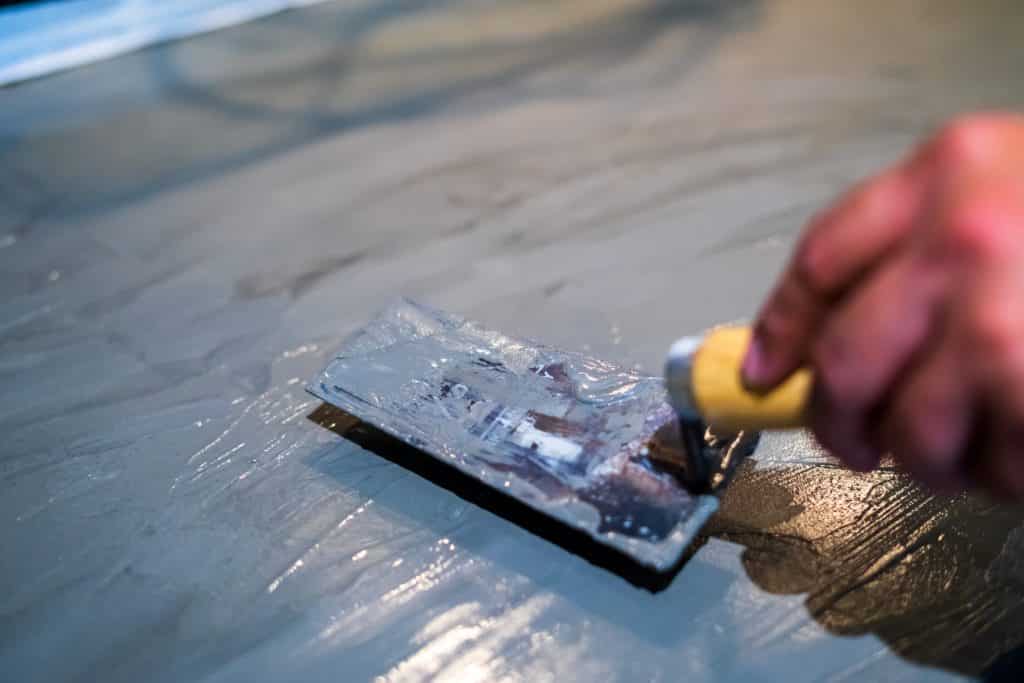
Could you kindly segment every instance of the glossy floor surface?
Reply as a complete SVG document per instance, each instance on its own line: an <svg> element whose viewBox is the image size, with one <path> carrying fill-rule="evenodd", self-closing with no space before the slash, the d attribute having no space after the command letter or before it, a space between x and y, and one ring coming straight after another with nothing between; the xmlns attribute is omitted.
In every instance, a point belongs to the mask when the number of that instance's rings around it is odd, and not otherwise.
<svg viewBox="0 0 1024 683"><path fill-rule="evenodd" d="M652 594L467 501L308 419L318 404L301 389L350 332L401 294L476 318L497 328L657 371L675 336L752 314L806 219L841 188L892 159L945 118L966 109L1023 105L1024 5L1014 0L820 2L816 0L575 0L560 2L419 2L376 0L324 4L0 91L0 669L20 681L244 681L265 680L612 681L943 680L980 673L1024 640L1024 512L975 499L935 500L886 469L863 477L841 471L801 436L769 436L733 484L706 542L666 589Z"/></svg>

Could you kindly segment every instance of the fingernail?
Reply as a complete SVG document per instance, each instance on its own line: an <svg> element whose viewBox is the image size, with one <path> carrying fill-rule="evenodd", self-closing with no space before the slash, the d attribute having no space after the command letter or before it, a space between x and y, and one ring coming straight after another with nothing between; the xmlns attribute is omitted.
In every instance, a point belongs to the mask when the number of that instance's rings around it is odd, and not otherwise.
<svg viewBox="0 0 1024 683"><path fill-rule="evenodd" d="M741 367L741 377L743 382L748 388L755 389L763 388L767 383L766 371L767 364L763 341L756 332L750 343Z"/></svg>

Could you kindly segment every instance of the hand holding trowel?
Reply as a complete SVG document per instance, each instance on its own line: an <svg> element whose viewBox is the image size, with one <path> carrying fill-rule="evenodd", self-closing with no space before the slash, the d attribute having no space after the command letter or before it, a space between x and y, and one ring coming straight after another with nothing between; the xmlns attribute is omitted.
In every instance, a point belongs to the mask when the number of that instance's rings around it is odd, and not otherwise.
<svg viewBox="0 0 1024 683"><path fill-rule="evenodd" d="M751 331L734 329L713 332L701 342L682 341L673 348L667 367L668 388L686 425L700 418L719 428L760 429L808 425L822 444L850 467L864 472L877 466L883 454L891 455L899 467L935 491L952 493L976 486L1004 498L1024 498L1024 118L1017 115L987 114L967 117L948 125L904 160L858 186L812 222L790 264Z"/></svg>

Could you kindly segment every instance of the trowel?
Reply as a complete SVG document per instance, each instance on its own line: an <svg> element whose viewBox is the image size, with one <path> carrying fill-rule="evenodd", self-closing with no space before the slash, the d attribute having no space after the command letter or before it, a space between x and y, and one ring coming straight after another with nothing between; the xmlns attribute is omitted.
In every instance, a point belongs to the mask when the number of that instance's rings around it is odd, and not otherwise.
<svg viewBox="0 0 1024 683"><path fill-rule="evenodd" d="M806 409L813 380L811 372L806 369L798 370L776 389L766 393L755 393L744 386L741 377L741 364L750 340L751 330L743 326L720 326L700 335L681 338L671 346L665 366L665 382L670 400L679 417L681 434L687 446L685 450L687 486L694 492L712 492L722 484L719 453L705 446L702 436L709 428L721 434L797 429L805 425Z"/></svg>
<svg viewBox="0 0 1024 683"><path fill-rule="evenodd" d="M718 498L738 465L756 448L759 430L800 427L811 377L800 372L778 390L760 397L742 388L738 372L749 334L743 327L717 328L700 337L682 339L670 348L664 377L652 377L609 362L502 333L465 318L402 299L349 338L307 389L322 400L413 448L381 454L418 472L428 461L457 470L475 492L471 499L485 505L505 499L530 509L532 520L516 522L542 536L537 519L548 519L646 569L664 573L676 567L718 505Z"/></svg>

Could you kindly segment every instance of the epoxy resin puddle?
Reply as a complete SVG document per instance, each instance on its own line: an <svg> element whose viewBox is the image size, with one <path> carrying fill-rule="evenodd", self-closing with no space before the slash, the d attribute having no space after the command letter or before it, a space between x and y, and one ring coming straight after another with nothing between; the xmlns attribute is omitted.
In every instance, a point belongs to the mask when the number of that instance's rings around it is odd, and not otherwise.
<svg viewBox="0 0 1024 683"><path fill-rule="evenodd" d="M718 505L715 496L690 494L672 471L658 463L672 459L676 419L659 378L647 377L609 363L500 334L458 317L403 300L353 336L308 388L312 394L492 487L659 572L671 568ZM753 449L757 437L742 437L738 441L716 446L746 453Z"/></svg>

